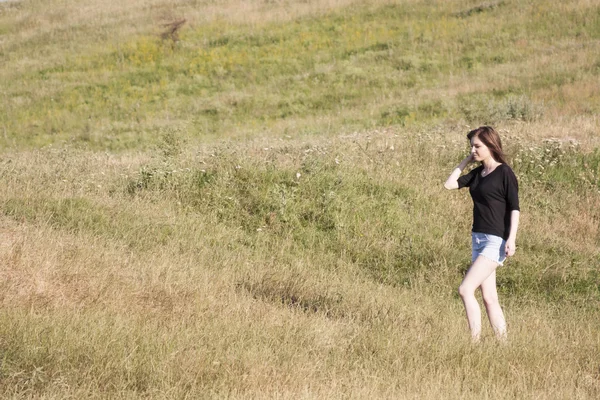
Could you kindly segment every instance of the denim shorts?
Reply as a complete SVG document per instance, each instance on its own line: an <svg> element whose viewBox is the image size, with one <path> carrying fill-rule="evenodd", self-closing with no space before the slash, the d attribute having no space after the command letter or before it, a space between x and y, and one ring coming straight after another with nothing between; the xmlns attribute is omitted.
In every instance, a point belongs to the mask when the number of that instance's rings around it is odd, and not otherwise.
<svg viewBox="0 0 600 400"><path fill-rule="evenodd" d="M476 232L472 232L472 263L476 260L478 256L483 256L488 259L497 262L501 267L506 258L505 251L506 242L503 238L494 235Z"/></svg>

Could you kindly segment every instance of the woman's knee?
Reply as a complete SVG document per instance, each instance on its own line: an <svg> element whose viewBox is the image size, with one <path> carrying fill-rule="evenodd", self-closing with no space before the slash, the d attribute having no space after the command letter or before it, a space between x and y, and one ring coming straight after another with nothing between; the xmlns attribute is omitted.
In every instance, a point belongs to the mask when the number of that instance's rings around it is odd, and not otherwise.
<svg viewBox="0 0 600 400"><path fill-rule="evenodd" d="M463 283L459 286L458 290L459 296L464 299L466 297L470 297L474 296L476 290Z"/></svg>
<svg viewBox="0 0 600 400"><path fill-rule="evenodd" d="M498 295L495 291L491 293L483 291L482 292L482 298L484 303L487 307L492 306L499 304L499 300Z"/></svg>

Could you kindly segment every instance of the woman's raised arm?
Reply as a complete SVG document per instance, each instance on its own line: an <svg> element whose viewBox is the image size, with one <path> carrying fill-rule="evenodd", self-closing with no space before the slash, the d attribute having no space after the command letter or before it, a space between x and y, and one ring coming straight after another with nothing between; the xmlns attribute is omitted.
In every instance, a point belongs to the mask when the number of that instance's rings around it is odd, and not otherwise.
<svg viewBox="0 0 600 400"><path fill-rule="evenodd" d="M466 158L462 160L460 164L454 169L444 184L444 187L449 190L458 189L458 179L465 167L473 161L473 155L469 154Z"/></svg>

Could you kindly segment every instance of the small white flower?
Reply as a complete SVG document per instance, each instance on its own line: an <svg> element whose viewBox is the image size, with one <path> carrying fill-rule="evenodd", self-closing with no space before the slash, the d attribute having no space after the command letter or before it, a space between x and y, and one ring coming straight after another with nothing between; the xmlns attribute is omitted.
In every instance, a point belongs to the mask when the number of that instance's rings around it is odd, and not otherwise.
<svg viewBox="0 0 600 400"><path fill-rule="evenodd" d="M301 173L299 172L296 173L296 177L298 180L301 176Z"/></svg>

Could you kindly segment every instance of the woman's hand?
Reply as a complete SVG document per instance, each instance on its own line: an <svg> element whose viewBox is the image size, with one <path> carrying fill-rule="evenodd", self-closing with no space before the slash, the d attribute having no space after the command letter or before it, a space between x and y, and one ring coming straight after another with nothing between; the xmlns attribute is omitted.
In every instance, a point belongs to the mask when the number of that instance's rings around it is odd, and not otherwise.
<svg viewBox="0 0 600 400"><path fill-rule="evenodd" d="M517 233L518 225L519 225L520 211L518 210L512 210L510 217L511 219L510 232L506 242L505 251L506 256L514 256L516 249L515 241Z"/></svg>
<svg viewBox="0 0 600 400"><path fill-rule="evenodd" d="M467 157L463 159L460 163L452 172L445 183L444 187L449 190L454 189L458 189L458 183L457 181L463 169L465 169L467 165L474 161L473 155L471 152Z"/></svg>
<svg viewBox="0 0 600 400"><path fill-rule="evenodd" d="M510 238L508 239L507 239L505 247L505 253L507 257L510 257L514 255L516 251L516 247L515 240Z"/></svg>

